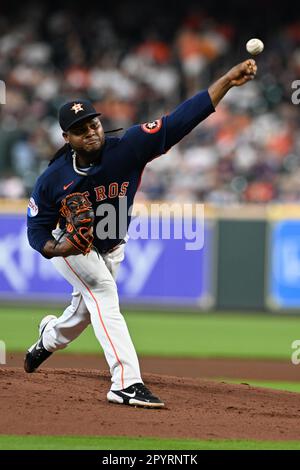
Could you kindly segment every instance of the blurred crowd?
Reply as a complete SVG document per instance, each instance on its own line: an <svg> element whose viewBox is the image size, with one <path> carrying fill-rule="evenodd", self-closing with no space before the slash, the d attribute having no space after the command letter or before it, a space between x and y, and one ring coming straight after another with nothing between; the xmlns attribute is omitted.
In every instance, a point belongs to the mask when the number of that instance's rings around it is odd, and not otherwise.
<svg viewBox="0 0 300 470"><path fill-rule="evenodd" d="M103 129L108 130L154 120L174 109L180 102L206 87L231 67L249 56L244 46L251 37L251 24L248 31L235 17L223 19L197 8L187 8L184 14L175 12L163 13L157 8L132 2L132 8L128 11L123 3L115 9L60 7L52 8L48 5L29 3L25 7L0 14L0 79L6 83L6 105L0 105L0 197L11 198L28 197L37 177L47 166L50 159L63 142L57 119L58 107L66 101L81 97L91 99L101 114ZM265 51L257 57L258 71L257 78L243 87L232 89L218 107L217 111L165 155L155 160L146 167L138 196L139 200L200 201L227 204L242 202L291 202L300 200L300 108L291 101L293 80L300 79L300 22L294 19L273 30L261 31L260 38L265 42Z"/></svg>

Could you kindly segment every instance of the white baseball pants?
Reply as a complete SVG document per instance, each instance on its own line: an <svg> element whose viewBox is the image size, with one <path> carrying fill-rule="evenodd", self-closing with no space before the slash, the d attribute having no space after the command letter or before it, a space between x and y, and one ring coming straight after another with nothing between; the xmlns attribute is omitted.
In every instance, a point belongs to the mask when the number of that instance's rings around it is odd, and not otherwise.
<svg viewBox="0 0 300 470"><path fill-rule="evenodd" d="M51 320L47 325L43 334L43 343L45 348L51 352L64 348L72 341L79 336L86 327L91 323L97 338L102 347L109 366L112 379L111 390L119 390L127 387L137 382L142 382L137 355L130 336L123 316L120 311L117 287L115 281L118 269L124 257L125 243L111 253L101 256L93 250L87 255L70 256L66 258L60 257L55 257L50 260L60 273L73 287L72 302L57 320ZM62 231L55 229L52 234L57 238Z"/></svg>

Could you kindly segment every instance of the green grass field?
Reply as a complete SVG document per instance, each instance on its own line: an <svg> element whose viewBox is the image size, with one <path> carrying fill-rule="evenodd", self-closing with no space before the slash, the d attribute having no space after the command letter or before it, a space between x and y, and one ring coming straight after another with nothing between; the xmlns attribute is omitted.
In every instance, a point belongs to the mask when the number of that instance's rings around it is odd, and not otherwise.
<svg viewBox="0 0 300 470"><path fill-rule="evenodd" d="M223 379L218 379L219 382L219 380L224 381L228 383L235 383L237 384L246 383L252 386L258 387L271 388L271 389L287 391L296 393L300 393L300 381L298 382L275 381L268 381L241 379L231 379L225 378Z"/></svg>
<svg viewBox="0 0 300 470"><path fill-rule="evenodd" d="M0 450L118 450L122 449L131 450L284 450L300 450L300 442L274 442L258 441L224 440L210 440L204 441L192 440L188 440L145 438L111 437L95 436L91 437L62 436L3 436L0 436Z"/></svg>
<svg viewBox="0 0 300 470"><path fill-rule="evenodd" d="M260 314L245 314L241 315L226 313L183 313L133 312L123 311L137 351L141 355L195 357L226 357L290 359L292 353L291 344L296 339L300 339L300 318ZM8 351L23 351L37 338L37 327L40 320L46 313L61 314L59 309L20 308L0 308L0 340L4 340ZM99 346L91 328L89 328L63 352L70 353L77 352L88 353L99 353Z"/></svg>
<svg viewBox="0 0 300 470"><path fill-rule="evenodd" d="M264 314L204 313L134 312L123 310L135 346L139 355L190 357L225 357L282 359L290 360L292 351L291 345L293 341L300 338L300 318L291 316L277 316ZM125 449L134 450L138 449L171 450L198 449L300 449L300 442L217 441L171 440L119 437L26 436L0 436L0 449L91 449L106 450ZM36 340L38 323L45 314L53 313L57 315L61 313L60 309L25 308L27 307L6 308L0 307L0 339L6 343L7 351L23 352ZM101 349L90 327L67 349L60 353L100 353ZM246 382L253 385L285 390L300 392L300 383L250 381L244 378L239 380L224 380L236 383Z"/></svg>

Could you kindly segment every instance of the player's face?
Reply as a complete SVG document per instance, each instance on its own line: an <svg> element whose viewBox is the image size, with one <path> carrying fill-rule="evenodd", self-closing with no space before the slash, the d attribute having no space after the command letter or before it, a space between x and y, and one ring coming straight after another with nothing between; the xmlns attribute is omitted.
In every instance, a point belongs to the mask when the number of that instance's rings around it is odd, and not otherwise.
<svg viewBox="0 0 300 470"><path fill-rule="evenodd" d="M98 117L94 117L80 122L72 127L69 131L63 134L66 141L70 144L73 149L79 153L88 154L92 154L100 150L100 149L104 143L105 138L103 129L100 121Z"/></svg>

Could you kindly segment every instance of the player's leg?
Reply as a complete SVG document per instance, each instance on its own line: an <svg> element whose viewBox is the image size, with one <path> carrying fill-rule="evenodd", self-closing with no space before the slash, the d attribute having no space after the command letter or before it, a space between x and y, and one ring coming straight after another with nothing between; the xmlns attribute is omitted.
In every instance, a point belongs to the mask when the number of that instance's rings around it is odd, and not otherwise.
<svg viewBox="0 0 300 470"><path fill-rule="evenodd" d="M74 286L75 290L80 291L84 302L80 303L80 298L69 307L60 318L51 320L45 327L45 343L49 349L54 350L63 348L82 331L89 321L86 316L86 309L88 309L95 334L103 348L112 376L112 386L107 395L108 400L115 403L159 408L165 405L145 387L141 378L138 359L124 319L119 309L119 303L116 284L107 266L108 265L115 276L118 267L124 256L123 249L118 249L115 253L107 258L105 263L102 257L93 251L87 256L79 255L66 258L53 258L52 262L59 272ZM83 317L81 322L78 318L81 312Z"/></svg>
<svg viewBox="0 0 300 470"><path fill-rule="evenodd" d="M112 389L117 390L123 389L138 382L142 383L137 355L130 336L124 319L120 311L116 284L102 257L97 254L96 251L93 251L85 256L81 255L64 258L52 258L52 262L56 268L73 287L80 291L84 300L86 306L90 313L92 325L96 336L102 347L112 375Z"/></svg>
<svg viewBox="0 0 300 470"><path fill-rule="evenodd" d="M90 314L79 291L74 291L72 295L72 302L65 310L61 316L52 320L47 324L43 333L43 346L49 351L53 352L57 350L66 348L68 344L78 337L90 323Z"/></svg>
<svg viewBox="0 0 300 470"><path fill-rule="evenodd" d="M41 320L39 327L39 337L37 342L30 347L26 354L24 362L24 368L26 372L30 373L35 371L54 351L64 348L80 334L90 323L90 314L86 307L81 294L77 291L72 293L72 304L64 311L62 315L58 318L53 315L48 315Z"/></svg>
<svg viewBox="0 0 300 470"><path fill-rule="evenodd" d="M135 383L124 390L118 390L112 389L108 392L107 397L109 401L114 403L131 405L136 406L146 406L152 408L160 408L164 406L164 403L157 397L152 394L148 388L147 389L143 383ZM103 256L104 261L114 280L116 280L117 274L121 263L124 259L125 244L121 244L116 250Z"/></svg>

